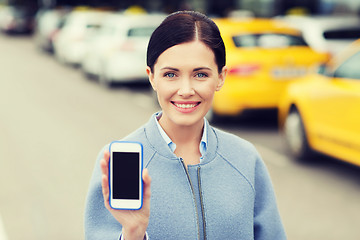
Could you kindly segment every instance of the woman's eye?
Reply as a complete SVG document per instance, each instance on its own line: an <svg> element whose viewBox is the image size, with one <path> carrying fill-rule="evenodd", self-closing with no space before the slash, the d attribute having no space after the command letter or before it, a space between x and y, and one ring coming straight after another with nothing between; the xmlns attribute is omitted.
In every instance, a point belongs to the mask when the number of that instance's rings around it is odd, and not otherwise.
<svg viewBox="0 0 360 240"><path fill-rule="evenodd" d="M164 76L170 78L174 78L176 75L173 73L167 73L165 74L164 75Z"/></svg>
<svg viewBox="0 0 360 240"><path fill-rule="evenodd" d="M207 74L203 73L198 73L197 72L196 77L200 78L204 78L207 77Z"/></svg>

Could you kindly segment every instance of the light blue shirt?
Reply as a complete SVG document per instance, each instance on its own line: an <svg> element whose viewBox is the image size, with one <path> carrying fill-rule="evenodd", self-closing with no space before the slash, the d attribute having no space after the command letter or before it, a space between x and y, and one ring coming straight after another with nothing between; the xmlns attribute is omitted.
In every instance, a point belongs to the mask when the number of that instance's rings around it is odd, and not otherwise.
<svg viewBox="0 0 360 240"><path fill-rule="evenodd" d="M158 122L162 115L162 112L160 112L155 115L157 126L159 130L161 135L169 147L172 152L175 152L176 148L176 145L169 137L165 132L159 123L160 122ZM200 153L201 153L200 162L201 163L206 152L207 148L207 138L206 134L207 132L206 130L207 126L205 123L202 136L199 147ZM205 117L204 120L205 122Z"/></svg>

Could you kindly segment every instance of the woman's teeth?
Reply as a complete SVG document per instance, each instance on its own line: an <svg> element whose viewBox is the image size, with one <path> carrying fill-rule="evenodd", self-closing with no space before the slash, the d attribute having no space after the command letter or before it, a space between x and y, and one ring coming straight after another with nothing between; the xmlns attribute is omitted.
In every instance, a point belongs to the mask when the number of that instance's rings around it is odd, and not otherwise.
<svg viewBox="0 0 360 240"><path fill-rule="evenodd" d="M182 108L186 109L195 107L197 104L193 103L195 104L180 104L174 103L174 105L180 108Z"/></svg>

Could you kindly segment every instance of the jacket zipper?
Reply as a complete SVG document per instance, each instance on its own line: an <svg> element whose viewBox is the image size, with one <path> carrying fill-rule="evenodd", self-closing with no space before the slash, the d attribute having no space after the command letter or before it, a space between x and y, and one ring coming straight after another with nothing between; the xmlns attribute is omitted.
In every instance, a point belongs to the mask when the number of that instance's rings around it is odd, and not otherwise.
<svg viewBox="0 0 360 240"><path fill-rule="evenodd" d="M180 158L180 160L186 173L188 180L190 184L193 196L194 204L195 204L196 214L196 219L198 227L198 239L200 239L200 235L199 220L198 208L196 203L196 199L194 191L194 189L189 173L187 168L182 158Z"/></svg>
<svg viewBox="0 0 360 240"><path fill-rule="evenodd" d="M206 226L204 208L202 192L200 175L200 171L201 167L200 166L197 168L198 186L200 199L200 203L202 216L203 228L203 232L204 240L208 239L207 238L206 235ZM196 202L195 192L194 189L193 184L190 177L188 170L182 158L180 158L180 160L186 173L188 180L190 184L193 196L193 198L195 205L197 220L197 221L198 227L199 225L199 215L198 210L199 212ZM199 226L198 229L198 239L200 239L200 228Z"/></svg>
<svg viewBox="0 0 360 240"><path fill-rule="evenodd" d="M207 238L206 233L206 226L205 217L204 208L202 192L201 181L200 175L200 171L201 167L199 166L197 170L198 180L198 185L200 200L201 210L202 216L203 228L203 232L204 240L208 239Z"/></svg>

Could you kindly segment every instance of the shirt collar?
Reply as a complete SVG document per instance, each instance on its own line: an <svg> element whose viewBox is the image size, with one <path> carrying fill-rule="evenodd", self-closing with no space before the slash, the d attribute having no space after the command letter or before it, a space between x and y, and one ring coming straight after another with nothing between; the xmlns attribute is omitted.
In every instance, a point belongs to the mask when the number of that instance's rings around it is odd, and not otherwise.
<svg viewBox="0 0 360 240"><path fill-rule="evenodd" d="M161 135L169 147L172 152L174 152L176 148L176 144L172 142L172 141L166 133L158 122L162 115L162 112L157 112L159 113L155 114L155 118L157 126ZM199 149L201 154L200 163L207 150L207 125L205 122L205 117L204 119L204 127L202 137L200 142Z"/></svg>

